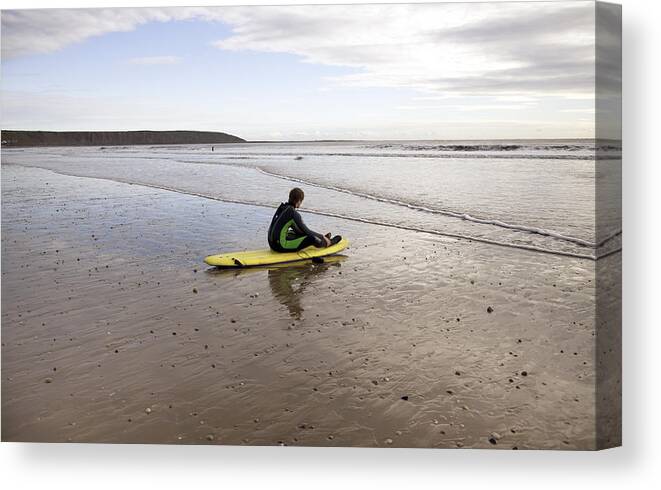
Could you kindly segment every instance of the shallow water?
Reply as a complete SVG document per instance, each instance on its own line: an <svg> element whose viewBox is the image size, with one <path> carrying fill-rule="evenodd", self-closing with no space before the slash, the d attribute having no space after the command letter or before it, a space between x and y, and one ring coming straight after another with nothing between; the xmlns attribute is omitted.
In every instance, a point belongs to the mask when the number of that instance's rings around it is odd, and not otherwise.
<svg viewBox="0 0 661 490"><path fill-rule="evenodd" d="M613 252L621 247L619 215L620 202L612 202L599 230L595 227L595 186L598 180L603 189L616 189L621 179L619 148L586 140L541 140L501 142L363 142L313 143L254 143L208 146L195 145L74 148L40 148L3 151L3 162L38 166L73 175L104 177L123 182L141 183L219 199L257 204L272 207L286 199L288 189L296 184L308 191L303 210L393 226L393 236L405 229L485 241L506 246L592 258ZM606 192L617 197L618 192Z"/></svg>

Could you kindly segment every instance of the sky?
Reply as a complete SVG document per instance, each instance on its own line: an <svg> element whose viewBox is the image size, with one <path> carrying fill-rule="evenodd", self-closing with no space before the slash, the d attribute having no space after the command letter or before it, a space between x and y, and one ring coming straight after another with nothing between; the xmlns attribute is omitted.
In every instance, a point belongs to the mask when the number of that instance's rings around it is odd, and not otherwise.
<svg viewBox="0 0 661 490"><path fill-rule="evenodd" d="M2 10L1 113L2 129L55 130L202 130L227 132L252 140L364 139L449 139L594 138L595 74L595 10L593 2L563 2L233 7L130 8Z"/></svg>

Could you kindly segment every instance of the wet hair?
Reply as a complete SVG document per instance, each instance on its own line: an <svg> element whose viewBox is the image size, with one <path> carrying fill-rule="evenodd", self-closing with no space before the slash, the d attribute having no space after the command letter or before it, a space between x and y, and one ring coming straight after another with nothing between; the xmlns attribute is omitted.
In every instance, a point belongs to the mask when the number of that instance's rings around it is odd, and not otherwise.
<svg viewBox="0 0 661 490"><path fill-rule="evenodd" d="M289 204L294 205L298 202L303 201L304 197L304 193L302 189L298 188L292 188L289 194L289 201L288 199Z"/></svg>

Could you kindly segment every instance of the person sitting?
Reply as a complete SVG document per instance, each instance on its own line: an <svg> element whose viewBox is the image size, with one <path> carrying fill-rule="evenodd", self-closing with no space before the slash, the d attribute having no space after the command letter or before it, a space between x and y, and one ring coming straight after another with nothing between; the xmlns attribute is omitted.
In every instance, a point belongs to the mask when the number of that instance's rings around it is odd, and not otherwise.
<svg viewBox="0 0 661 490"><path fill-rule="evenodd" d="M297 251L312 245L318 248L327 247L336 244L342 239L339 235L332 238L330 233L323 235L313 231L306 226L300 214L297 210L302 204L304 197L304 193L302 189L298 188L292 188L289 194L289 198L287 203L281 203L274 215L268 230L268 240L270 248L277 252L288 252Z"/></svg>

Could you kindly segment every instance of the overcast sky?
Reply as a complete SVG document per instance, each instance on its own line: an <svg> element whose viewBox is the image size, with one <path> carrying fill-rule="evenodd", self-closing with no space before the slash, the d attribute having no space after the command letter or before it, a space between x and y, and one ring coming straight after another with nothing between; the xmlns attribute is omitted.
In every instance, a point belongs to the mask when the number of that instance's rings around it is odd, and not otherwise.
<svg viewBox="0 0 661 490"><path fill-rule="evenodd" d="M375 5L321 6L111 9L10 10L2 12L2 129L85 130L189 129L225 131L249 139L456 139L594 137L594 2L571 1L547 3Z"/></svg>

